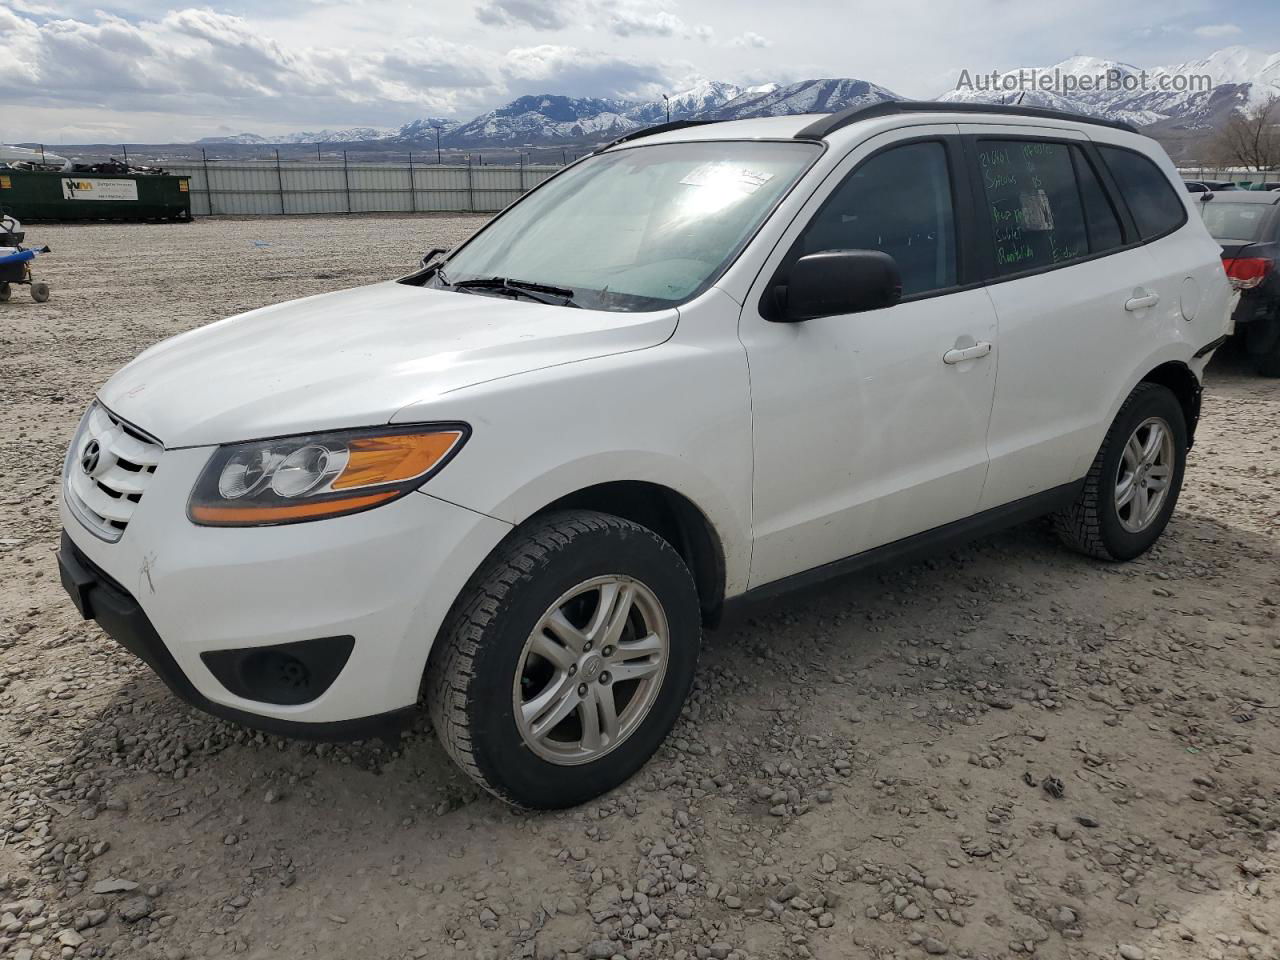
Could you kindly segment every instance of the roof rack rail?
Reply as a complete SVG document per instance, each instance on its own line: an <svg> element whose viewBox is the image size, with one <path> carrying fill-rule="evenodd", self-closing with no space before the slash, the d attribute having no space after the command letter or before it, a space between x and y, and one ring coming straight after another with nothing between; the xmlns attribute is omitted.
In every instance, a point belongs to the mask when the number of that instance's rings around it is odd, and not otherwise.
<svg viewBox="0 0 1280 960"><path fill-rule="evenodd" d="M821 141L834 132L859 121L898 114L923 112L944 113L964 113L1003 116L1020 116L1087 123L1137 133L1138 129L1129 123L1039 107L986 103L953 103L934 101L884 101L869 105L856 106L815 121L795 134L795 139Z"/></svg>
<svg viewBox="0 0 1280 960"><path fill-rule="evenodd" d="M599 147L593 152L597 153L605 151L623 143L648 136L695 126L699 126L717 122L712 120L698 120L684 119L665 123L631 132Z"/></svg>

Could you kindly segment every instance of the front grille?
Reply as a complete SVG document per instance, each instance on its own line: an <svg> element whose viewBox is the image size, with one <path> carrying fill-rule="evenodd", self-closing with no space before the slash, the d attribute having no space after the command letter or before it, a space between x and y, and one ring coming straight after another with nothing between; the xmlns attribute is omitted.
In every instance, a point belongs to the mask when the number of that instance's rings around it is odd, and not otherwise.
<svg viewBox="0 0 1280 960"><path fill-rule="evenodd" d="M109 541L120 540L160 461L164 449L158 441L117 417L96 401L82 422L68 454L64 475L64 486L69 505L82 523L98 536Z"/></svg>

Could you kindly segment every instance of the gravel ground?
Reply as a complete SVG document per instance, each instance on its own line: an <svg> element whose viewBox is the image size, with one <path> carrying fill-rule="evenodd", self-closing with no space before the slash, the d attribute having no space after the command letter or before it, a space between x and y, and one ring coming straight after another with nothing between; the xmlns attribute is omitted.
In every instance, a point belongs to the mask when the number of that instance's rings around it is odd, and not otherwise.
<svg viewBox="0 0 1280 960"><path fill-rule="evenodd" d="M57 585L55 499L64 445L98 382L154 340L249 307L397 275L430 246L452 244L478 225L476 218L205 220L190 226L33 226L29 237L56 250L38 264L54 299L0 304L0 448L0 927L0 957L255 958L818 958L965 957L1278 958L1280 947L1280 382L1259 380L1230 358L1215 363L1183 501L1164 541L1139 563L1111 567L1064 552L1038 523L911 567L859 576L745 612L708 636L694 695L673 737L634 781L592 805L556 815L518 815L478 792L450 765L422 719L400 745L315 746L252 734L185 708L137 661L76 616Z"/></svg>

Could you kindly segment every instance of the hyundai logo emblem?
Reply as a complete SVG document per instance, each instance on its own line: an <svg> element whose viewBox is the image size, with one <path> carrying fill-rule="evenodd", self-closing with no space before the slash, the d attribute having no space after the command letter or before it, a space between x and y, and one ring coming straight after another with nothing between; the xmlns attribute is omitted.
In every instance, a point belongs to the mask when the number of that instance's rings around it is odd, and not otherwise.
<svg viewBox="0 0 1280 960"><path fill-rule="evenodd" d="M83 471L87 476L92 476L99 466L101 454L101 448L99 443L96 439L92 439L85 447L81 455L80 464Z"/></svg>

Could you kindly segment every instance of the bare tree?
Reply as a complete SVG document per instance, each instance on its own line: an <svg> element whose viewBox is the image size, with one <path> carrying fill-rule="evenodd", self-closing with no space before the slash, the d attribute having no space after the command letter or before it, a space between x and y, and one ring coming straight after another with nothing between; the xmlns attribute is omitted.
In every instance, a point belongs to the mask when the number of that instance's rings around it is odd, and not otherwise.
<svg viewBox="0 0 1280 960"><path fill-rule="evenodd" d="M1250 109L1233 111L1214 143L1214 151L1222 162L1257 171L1280 168L1280 95L1272 95L1264 102Z"/></svg>

